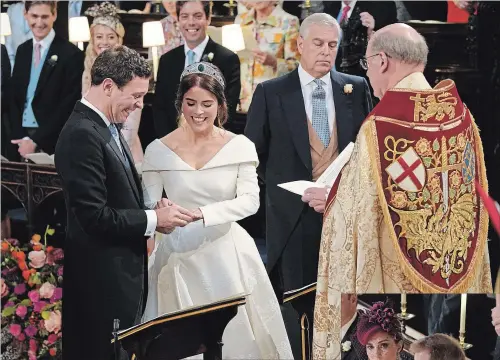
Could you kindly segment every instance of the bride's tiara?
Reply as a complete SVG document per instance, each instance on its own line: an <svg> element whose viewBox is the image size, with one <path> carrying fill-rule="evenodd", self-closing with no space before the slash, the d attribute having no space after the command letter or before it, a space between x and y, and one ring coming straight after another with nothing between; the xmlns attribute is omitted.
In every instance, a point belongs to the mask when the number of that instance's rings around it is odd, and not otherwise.
<svg viewBox="0 0 500 360"><path fill-rule="evenodd" d="M208 75L214 78L225 88L225 82L223 77L219 69L215 66L210 63L206 62L200 62L198 63L194 63L187 66L184 70L181 75L181 80L185 76L192 74L203 74Z"/></svg>

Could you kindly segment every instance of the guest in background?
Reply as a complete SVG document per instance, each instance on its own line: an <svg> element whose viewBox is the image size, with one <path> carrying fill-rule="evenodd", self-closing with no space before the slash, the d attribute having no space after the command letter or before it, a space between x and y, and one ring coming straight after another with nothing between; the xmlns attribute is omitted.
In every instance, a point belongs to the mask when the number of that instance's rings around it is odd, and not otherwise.
<svg viewBox="0 0 500 360"><path fill-rule="evenodd" d="M411 346L411 351L413 351L415 360L467 360L466 356L459 342L452 337L444 334L434 334L416 341Z"/></svg>
<svg viewBox="0 0 500 360"><path fill-rule="evenodd" d="M180 29L185 41L184 45L176 48L162 55L159 64L153 109L154 122L157 138L162 137L175 130L178 126L178 116L174 102L180 81L180 76L185 67L193 63L203 61L211 62L220 69L226 82L225 94L228 103L229 121L234 117L241 89L240 72L240 60L234 52L214 42L207 34L207 30L211 17L209 1L176 1L176 11L178 15Z"/></svg>
<svg viewBox="0 0 500 360"><path fill-rule="evenodd" d="M184 40L181 32L179 26L177 14L176 9L176 1L162 1L162 9L164 9L167 15L167 16L160 21L162 24L164 34L165 42L164 46L159 47L159 54L160 56L169 51L179 46L184 44ZM151 54L148 55L151 57Z"/></svg>
<svg viewBox="0 0 500 360"><path fill-rule="evenodd" d="M369 360L399 360L402 354L403 346L402 326L392 306L387 303L377 302L370 309L360 312L356 335L361 345L365 346L367 354Z"/></svg>
<svg viewBox="0 0 500 360"><path fill-rule="evenodd" d="M387 25L397 22L397 13L394 1L379 1L375 2L363 1L332 1L325 4L325 11L337 19L342 29L342 33L340 46L336 61L336 69L345 73L366 77L366 71L361 67L360 62L366 51L368 40L373 32Z"/></svg>
<svg viewBox="0 0 500 360"><path fill-rule="evenodd" d="M448 5L446 1L398 1L399 8L398 10L400 15L405 12L409 15L404 19L399 19L400 21L417 20L425 21L428 20L434 20L439 21L446 22L447 18L448 10ZM378 4L383 2L377 2Z"/></svg>
<svg viewBox="0 0 500 360"><path fill-rule="evenodd" d="M357 337L357 330L360 317L357 312L357 295L353 294L341 294L341 341L342 353L341 360L366 360L368 359L365 346L361 345ZM347 344L349 341L349 349L347 349Z"/></svg>
<svg viewBox="0 0 500 360"><path fill-rule="evenodd" d="M240 104L243 112L247 112L251 102L254 90L259 83L278 77L296 69L300 56L297 47L297 39L299 35L299 22L298 18L287 13L280 7L276 5L276 1L260 1L252 3L252 9L236 18L235 23L240 24L242 28L249 28L254 35L259 46L259 50L254 50L253 57L241 58L241 87Z"/></svg>
<svg viewBox="0 0 500 360"><path fill-rule="evenodd" d="M12 99L10 105L10 120L13 128L12 143L18 146L18 152L22 157L39 150L49 154L53 153L61 129L71 113L76 102L81 96L81 79L83 71L84 54L75 46L57 35L53 29L53 25L57 16L56 1L25 1L26 19L33 33L33 38L20 45L16 54L16 61L12 76Z"/></svg>
<svg viewBox="0 0 500 360"><path fill-rule="evenodd" d="M91 70L97 56L105 50L123 43L125 32L124 28L117 14L117 8L112 4L106 2L88 9L85 14L94 18L93 22L90 28L91 38L87 47L86 51L82 81L82 94L84 97L90 87L91 79ZM142 110L138 108L131 113L123 125L121 131L128 144L133 156L135 164L141 164L143 157L143 151L138 132L140 124Z"/></svg>
<svg viewBox="0 0 500 360"><path fill-rule="evenodd" d="M103 1L77 1L71 0L69 1L57 1L57 18L54 24L54 29L57 34L65 40L69 40L69 18L83 16L87 9Z"/></svg>
<svg viewBox="0 0 500 360"><path fill-rule="evenodd" d="M31 39L33 35L27 21L25 17L25 7L23 1L12 4L8 6L7 12L9 19L11 27L11 35L7 37L5 43L10 61L11 67L14 68L16 54L18 46L30 39Z"/></svg>

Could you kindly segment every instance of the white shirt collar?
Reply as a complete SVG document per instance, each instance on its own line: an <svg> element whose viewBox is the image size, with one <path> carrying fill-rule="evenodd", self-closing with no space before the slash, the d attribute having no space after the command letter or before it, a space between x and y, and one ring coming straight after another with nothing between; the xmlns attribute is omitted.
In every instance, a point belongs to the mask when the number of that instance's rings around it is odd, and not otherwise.
<svg viewBox="0 0 500 360"><path fill-rule="evenodd" d="M83 98L79 101L97 113L102 119L105 123L107 127L109 127L111 123L110 122L104 114L92 104L84 98Z"/></svg>
<svg viewBox="0 0 500 360"><path fill-rule="evenodd" d="M311 84L315 79L315 78L306 71L303 69L301 65L300 66L299 64L298 71L301 87L305 87ZM325 86L326 85L331 88L331 81L330 72L329 72L319 79L324 82Z"/></svg>
<svg viewBox="0 0 500 360"><path fill-rule="evenodd" d="M33 49L35 46L35 44L40 43L41 47L42 50L44 51L48 49L52 43L55 37L55 31L52 29L51 29L48 35L40 41L36 41L36 40L33 36Z"/></svg>
<svg viewBox="0 0 500 360"><path fill-rule="evenodd" d="M342 340L349 329L355 320L357 316L357 311L356 311L353 316L348 323L341 327L341 342Z"/></svg>
<svg viewBox="0 0 500 360"><path fill-rule="evenodd" d="M196 47L194 49L190 49L185 42L184 46L184 50L186 57L189 50L191 50L196 54L196 58L194 59L201 59L201 57L209 40L209 36L207 34L206 36L202 43L201 43ZM199 60L195 62L199 62L201 60Z"/></svg>

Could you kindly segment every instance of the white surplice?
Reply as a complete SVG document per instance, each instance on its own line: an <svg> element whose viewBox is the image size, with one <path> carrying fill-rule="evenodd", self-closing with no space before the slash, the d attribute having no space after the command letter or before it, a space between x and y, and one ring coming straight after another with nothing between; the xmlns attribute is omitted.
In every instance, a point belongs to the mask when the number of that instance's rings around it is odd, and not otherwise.
<svg viewBox="0 0 500 360"><path fill-rule="evenodd" d="M143 320L148 320L162 314L212 302L242 293L249 294L246 305L240 307L237 315L227 326L223 336L223 359L292 359L293 357L278 302L254 241L236 222L255 213L259 206L259 190L256 171L258 159L254 144L243 135L237 135L228 142L207 164L198 170L191 167L174 152L159 140L152 142L146 150L143 165L143 182L146 206L151 207L162 197L163 188L171 201L187 209L200 208L205 220L194 222L183 228L178 228L168 235L157 236L155 249L149 260L149 290L147 304Z"/></svg>

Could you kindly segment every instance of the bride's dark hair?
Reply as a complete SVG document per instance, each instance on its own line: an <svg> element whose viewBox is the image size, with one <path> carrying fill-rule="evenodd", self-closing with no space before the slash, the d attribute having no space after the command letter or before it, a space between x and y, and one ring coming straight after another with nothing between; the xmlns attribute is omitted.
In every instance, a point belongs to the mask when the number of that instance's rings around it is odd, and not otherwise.
<svg viewBox="0 0 500 360"><path fill-rule="evenodd" d="M223 85L213 77L209 75L201 73L194 73L187 75L182 78L178 88L175 104L178 115L180 117L182 110L182 104L184 96L192 87L199 87L210 92L216 97L218 104L218 110L217 114L216 125L221 128L227 122L228 116L228 108Z"/></svg>

